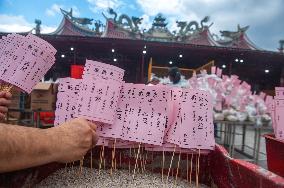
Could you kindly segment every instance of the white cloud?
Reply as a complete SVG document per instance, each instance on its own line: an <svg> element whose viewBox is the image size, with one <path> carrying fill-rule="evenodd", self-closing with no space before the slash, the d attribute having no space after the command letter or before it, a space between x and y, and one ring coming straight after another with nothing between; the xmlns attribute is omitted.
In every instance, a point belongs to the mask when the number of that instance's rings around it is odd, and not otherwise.
<svg viewBox="0 0 284 188"><path fill-rule="evenodd" d="M47 14L45 15L51 16L55 16L57 14L61 14L60 8L68 11L71 9L67 7L66 6L57 4L53 4L50 8L46 9L45 13ZM73 12L73 16L74 16L78 17L80 14L80 13L77 7L73 5L71 8L72 8Z"/></svg>
<svg viewBox="0 0 284 188"><path fill-rule="evenodd" d="M46 14L49 16L54 16L58 13L60 13L60 8L63 8L63 5L53 4L50 8L46 9Z"/></svg>
<svg viewBox="0 0 284 188"><path fill-rule="evenodd" d="M35 23L31 23L26 20L22 15L12 15L0 14L0 31L3 32L26 32L30 31L35 27ZM48 33L52 32L56 30L56 27L41 25L41 32L44 33Z"/></svg>
<svg viewBox="0 0 284 188"><path fill-rule="evenodd" d="M137 0L137 3L147 15L151 16L155 16L156 14L161 13L168 15L177 15L181 13L181 12L179 11L183 9L182 4L182 0Z"/></svg>
<svg viewBox="0 0 284 188"><path fill-rule="evenodd" d="M107 0L109 1L103 0L87 0L87 1L90 5L90 10L95 13L100 13L101 11L105 11L109 8L117 9L123 5L125 4L120 0Z"/></svg>
<svg viewBox="0 0 284 188"><path fill-rule="evenodd" d="M48 34L54 32L57 28L58 27L52 26L41 25L41 33L46 34Z"/></svg>
<svg viewBox="0 0 284 188"><path fill-rule="evenodd" d="M206 16L209 15L214 23L211 29L215 32L219 32L219 30L229 29L233 29L235 30L238 23L242 25L253 25L264 24L276 16L281 10L281 0L268 1L262 0L263 1L250 0L246 1L238 0L229 1L221 0L135 0L140 7L144 14L152 17L160 13L166 16L169 23L169 28L175 29L175 20L191 21L195 20L199 22L202 19Z"/></svg>
<svg viewBox="0 0 284 188"><path fill-rule="evenodd" d="M258 46L268 49L275 49L278 47L277 40L280 40L282 35L281 30L284 25L281 19L284 15L283 6L284 8L284 1L280 0L266 1L268 0L230 0L232 1L224 0L136 0L137 5L145 16L149 16L148 21L153 19L158 13L162 13L167 19L168 23L168 27L171 31L178 30L175 22L176 20L189 22L194 20L200 22L206 15L210 16L210 22L208 23L215 22L209 30L213 33L220 35L220 30L224 30L237 31L237 24L243 27L250 24L250 28L247 33L251 40ZM277 35L277 39L273 38ZM149 26L149 23L145 24Z"/></svg>
<svg viewBox="0 0 284 188"><path fill-rule="evenodd" d="M72 6L73 14L73 16L77 16L76 17L80 16L80 14L79 10L76 6Z"/></svg>
<svg viewBox="0 0 284 188"><path fill-rule="evenodd" d="M16 16L12 15L1 14L0 17L0 31L7 32L26 32L31 30L34 26L34 24L32 24L26 21L24 17L21 15Z"/></svg>
<svg viewBox="0 0 284 188"><path fill-rule="evenodd" d="M141 25L138 26L142 29L149 29L152 25L152 21L151 21L149 16L145 14L139 17L143 18L142 23L141 21Z"/></svg>

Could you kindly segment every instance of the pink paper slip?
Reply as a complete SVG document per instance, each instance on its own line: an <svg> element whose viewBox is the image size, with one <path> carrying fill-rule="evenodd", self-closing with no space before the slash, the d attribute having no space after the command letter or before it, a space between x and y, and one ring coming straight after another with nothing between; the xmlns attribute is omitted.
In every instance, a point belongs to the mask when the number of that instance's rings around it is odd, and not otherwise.
<svg viewBox="0 0 284 188"><path fill-rule="evenodd" d="M67 121L76 117L77 117L77 106L78 106L76 98L77 98L79 90L81 84L81 80L80 79L68 78L60 78L59 81L58 91L57 98L55 116L55 120L54 125L56 126Z"/></svg>
<svg viewBox="0 0 284 188"><path fill-rule="evenodd" d="M121 98L126 101L123 106L119 106L125 114L124 118L122 134L122 139L125 140L146 143L150 144L161 145L163 140L167 116L167 107L168 95L169 93L167 87L157 87L141 85L137 86L133 84L124 84L123 91Z"/></svg>
<svg viewBox="0 0 284 188"><path fill-rule="evenodd" d="M208 149L213 150L215 145L214 134L213 115L212 111L213 111L212 97L208 92L200 90L190 90L188 89L183 91L188 97L184 98L181 104L182 109L184 109L182 116L181 122L183 126L182 127L181 143L181 147L184 148ZM194 148L192 146L194 142ZM191 106L191 108L188 107Z"/></svg>
<svg viewBox="0 0 284 188"><path fill-rule="evenodd" d="M216 75L221 78L222 76L222 69L218 68L217 69Z"/></svg>
<svg viewBox="0 0 284 188"><path fill-rule="evenodd" d="M113 124L115 117L119 95L122 84L123 83L115 80L106 80L96 77L86 77L82 79L82 83L79 94L78 101L78 115L86 118L93 121L98 121L109 124Z"/></svg>
<svg viewBox="0 0 284 188"><path fill-rule="evenodd" d="M216 72L216 66L212 66L211 69L211 74L215 74Z"/></svg>
<svg viewBox="0 0 284 188"><path fill-rule="evenodd" d="M276 99L275 102L275 113L276 129L276 138L282 140L284 140L284 100L278 99Z"/></svg>
<svg viewBox="0 0 284 188"><path fill-rule="evenodd" d="M194 89L183 89L179 94L179 105L174 123L172 124L165 137L165 142L166 142L178 145L182 148L186 148L190 149L194 148L199 149L213 149L215 144L214 136L213 131L213 116L212 112L213 110L212 101L212 97L205 91L198 90Z"/></svg>
<svg viewBox="0 0 284 188"><path fill-rule="evenodd" d="M124 85L122 85L122 87L120 91L120 96L118 100L115 117L113 124L99 124L97 128L97 131L98 135L103 137L110 138L117 138L115 139L121 138L124 122L126 118L126 113L124 108L121 107L123 107L128 103L127 100L126 100L122 97L124 93Z"/></svg>
<svg viewBox="0 0 284 188"><path fill-rule="evenodd" d="M104 80L114 80L119 81L119 82L123 80L124 72L124 70L112 65L106 64L99 62L90 60L86 60L86 63L84 68L84 72L83 79L87 76L88 78L88 76L100 78Z"/></svg>
<svg viewBox="0 0 284 188"><path fill-rule="evenodd" d="M284 87L275 87L275 95L276 93L275 98L276 99L284 99Z"/></svg>

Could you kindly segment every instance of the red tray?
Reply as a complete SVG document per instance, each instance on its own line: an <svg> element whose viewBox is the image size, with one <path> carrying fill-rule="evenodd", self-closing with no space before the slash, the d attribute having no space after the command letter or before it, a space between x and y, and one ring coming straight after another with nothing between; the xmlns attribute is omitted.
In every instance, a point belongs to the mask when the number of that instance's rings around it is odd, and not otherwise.
<svg viewBox="0 0 284 188"><path fill-rule="evenodd" d="M265 135L264 136L266 141L266 145L267 159L268 169L278 175L284 177L284 141L281 141L275 138L276 137L272 134L267 134Z"/></svg>

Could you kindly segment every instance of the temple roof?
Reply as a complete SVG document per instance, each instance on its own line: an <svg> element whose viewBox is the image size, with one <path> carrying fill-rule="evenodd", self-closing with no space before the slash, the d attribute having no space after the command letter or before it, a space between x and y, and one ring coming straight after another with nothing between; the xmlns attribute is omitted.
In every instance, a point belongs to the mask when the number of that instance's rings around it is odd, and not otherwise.
<svg viewBox="0 0 284 188"><path fill-rule="evenodd" d="M213 23L208 26L209 17L207 16L199 22L195 21L188 22L182 21L177 21L177 25L179 29L177 33L169 31L167 25L166 18L159 14L155 17L151 28L147 31L139 29L139 24L141 24L142 18L131 17L125 14L118 15L113 9L109 9L107 14L112 17L108 17L104 14L103 14L106 20L104 29L100 34L97 27L95 31L89 28L87 24L83 25L78 23L78 20L86 19L88 18L74 18L72 15L72 8L70 12L62 10L64 16L60 25L56 31L50 34L63 35L94 36L96 37L113 38L128 39L152 41L167 42L177 42L189 44L203 45L210 46L227 47L243 49L260 50L248 37L246 33L248 26L241 28L239 25L237 31L220 31L222 38L220 39L215 39L210 31L210 27Z"/></svg>
<svg viewBox="0 0 284 188"><path fill-rule="evenodd" d="M66 35L85 36L99 36L99 33L94 30L95 29L91 29L86 25L88 24L78 23L79 19L81 21L85 21L82 19L87 19L85 18L76 18L72 16L72 8L70 12L68 12L66 11L61 9L62 15L63 13L63 18L59 26L54 32L50 33L52 35Z"/></svg>
<svg viewBox="0 0 284 188"><path fill-rule="evenodd" d="M201 45L212 46L223 46L216 41L215 41L212 35L209 30L209 28L206 28L202 31L194 33L191 35L186 36L183 41L186 43L193 44Z"/></svg>
<svg viewBox="0 0 284 188"><path fill-rule="evenodd" d="M195 21L185 22L187 21L176 21L179 31L175 32L171 32L167 27L166 19L160 14L157 15L154 20L152 26L149 30L141 30L139 27L143 18L131 17L125 14L118 15L113 9L108 9L108 17L103 14L106 20L104 26L100 20L93 21L93 19L87 18L77 18L72 15L72 8L69 12L61 9L63 16L62 21L56 30L49 35L86 36L108 38L130 39L139 40L165 42L176 42L180 43L210 46L241 49L262 50L262 49L256 46L249 38L246 33L248 26L242 28L238 25L237 31L220 31L221 35L221 38L210 32L210 28L213 23L209 24L209 17L207 16L199 22Z"/></svg>

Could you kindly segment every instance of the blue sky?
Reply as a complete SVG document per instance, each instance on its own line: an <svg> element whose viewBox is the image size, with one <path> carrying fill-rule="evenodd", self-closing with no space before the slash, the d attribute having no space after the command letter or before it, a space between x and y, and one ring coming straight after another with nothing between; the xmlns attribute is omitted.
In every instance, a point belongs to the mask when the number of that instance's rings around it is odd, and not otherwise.
<svg viewBox="0 0 284 188"><path fill-rule="evenodd" d="M161 12L168 20L168 26L170 30L176 30L175 20L190 21L195 20L199 22L202 18L208 15L214 23L210 30L211 32L219 35L219 30L236 30L238 23L242 26L251 25L247 33L249 37L255 44L261 48L269 50L276 50L279 46L278 41L284 38L284 0L222 0L0 0L0 31L10 32L27 31L34 27L34 21L36 18L42 20L42 28L44 33L48 33L54 31L57 27L62 19L62 15L58 9L61 8L68 10L72 7L74 16L98 19L104 22L105 20L102 16L101 12L106 12L107 7L113 7L119 14L126 13L131 16L144 17L141 28L149 28L155 15Z"/></svg>

